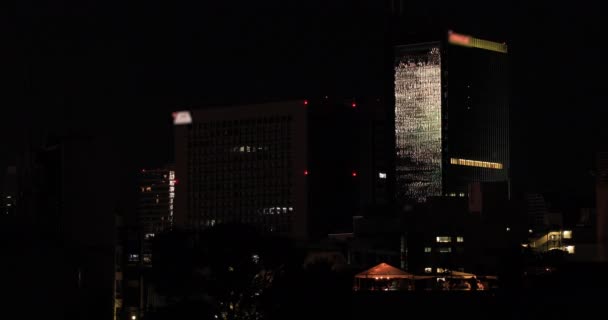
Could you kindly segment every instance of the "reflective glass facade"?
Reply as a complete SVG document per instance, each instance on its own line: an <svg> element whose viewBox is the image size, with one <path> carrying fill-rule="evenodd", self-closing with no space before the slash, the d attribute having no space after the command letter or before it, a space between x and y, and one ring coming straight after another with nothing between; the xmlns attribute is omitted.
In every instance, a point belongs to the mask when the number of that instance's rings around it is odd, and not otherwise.
<svg viewBox="0 0 608 320"><path fill-rule="evenodd" d="M396 187L397 197L422 201L431 196L442 194L442 136L441 57L439 44L432 44L400 47L397 52L394 66L395 86L395 131L396 163Z"/></svg>
<svg viewBox="0 0 608 320"><path fill-rule="evenodd" d="M493 182L508 181L510 168L508 58L506 45L488 41L474 42L475 38L448 32L445 41L415 44L395 47L394 74L396 173L396 196L398 200L423 202L430 196L451 195L466 196L470 184L474 182Z"/></svg>

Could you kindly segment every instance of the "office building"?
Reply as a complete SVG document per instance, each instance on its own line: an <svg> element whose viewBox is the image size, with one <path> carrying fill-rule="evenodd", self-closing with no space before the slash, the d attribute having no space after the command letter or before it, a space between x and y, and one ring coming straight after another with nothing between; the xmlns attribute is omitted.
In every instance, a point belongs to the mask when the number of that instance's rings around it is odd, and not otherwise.
<svg viewBox="0 0 608 320"><path fill-rule="evenodd" d="M152 262L152 241L156 234L172 230L173 220L175 189L176 187L175 172L170 166L166 166L168 167L155 169L143 169L139 172L138 177L139 191L138 189L137 224L141 231L142 239L140 258L144 264L148 264Z"/></svg>
<svg viewBox="0 0 608 320"><path fill-rule="evenodd" d="M361 137L381 130L378 125L370 125L360 133L361 121L373 121L374 117L368 117L364 111L374 105L349 99L338 100L323 97L315 99L237 106L213 107L174 113L175 135L175 171L179 185L176 189L174 222L177 228L203 229L221 223L237 222L257 225L260 230L288 235L298 238L316 237L352 229L352 215L367 202L386 201L388 192L385 181L387 174L387 161L360 161L365 153L362 148L373 149L373 139Z"/></svg>
<svg viewBox="0 0 608 320"><path fill-rule="evenodd" d="M440 41L398 46L395 48L394 73L394 94L396 165L396 190L398 199L404 201L423 201L432 196L466 196L471 182L486 182L509 181L509 112L508 97L507 48L505 44L493 42L450 32Z"/></svg>

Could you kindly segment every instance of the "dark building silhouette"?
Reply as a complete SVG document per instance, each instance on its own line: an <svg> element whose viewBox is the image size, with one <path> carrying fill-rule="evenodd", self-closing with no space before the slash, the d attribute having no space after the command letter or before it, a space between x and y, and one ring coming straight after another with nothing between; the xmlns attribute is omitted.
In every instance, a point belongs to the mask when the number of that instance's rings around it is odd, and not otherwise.
<svg viewBox="0 0 608 320"><path fill-rule="evenodd" d="M335 100L323 97L319 99L225 107L214 107L175 113L176 179L180 182L176 189L175 227L200 229L226 222L238 222L256 225L264 231L286 234L299 238L317 237L332 232L352 231L352 217L362 206L389 201L389 185L386 181L389 168L388 156L381 142L385 133L384 120L378 101ZM379 157L371 156L375 152Z"/></svg>
<svg viewBox="0 0 608 320"><path fill-rule="evenodd" d="M68 319L107 319L112 317L114 289L114 225L115 195L113 191L117 186L113 163L108 153L111 149L106 140L90 136L73 134L50 139L43 147L32 149L20 164L19 191L19 204L17 214L21 218L16 226L22 235L17 244L22 254L18 274L24 274L22 287L28 289L22 296L32 310L32 316L40 313L41 317Z"/></svg>
<svg viewBox="0 0 608 320"><path fill-rule="evenodd" d="M173 229L175 189L177 182L172 164L161 168L149 169L141 169L137 175L137 201L135 211L131 219L122 215L116 215L116 225L117 229L115 275L116 280L115 297L115 309L116 319L144 318L147 312L159 306L158 295L151 280L152 269L154 264L153 247L156 237Z"/></svg>
<svg viewBox="0 0 608 320"><path fill-rule="evenodd" d="M449 32L440 41L396 46L394 61L394 81L396 168L396 187L398 199L422 201L433 195L466 196L471 182L509 181L509 113L508 96L507 45L475 38L470 36Z"/></svg>
<svg viewBox="0 0 608 320"><path fill-rule="evenodd" d="M17 168L14 166L9 166L6 170L4 181L3 191L0 199L0 207L1 211L0 214L6 217L13 217L16 215L17 209L18 185L17 184L18 179L17 172Z"/></svg>
<svg viewBox="0 0 608 320"><path fill-rule="evenodd" d="M596 171L596 220L598 251L599 260L604 260L608 259L608 152L601 152L597 154Z"/></svg>

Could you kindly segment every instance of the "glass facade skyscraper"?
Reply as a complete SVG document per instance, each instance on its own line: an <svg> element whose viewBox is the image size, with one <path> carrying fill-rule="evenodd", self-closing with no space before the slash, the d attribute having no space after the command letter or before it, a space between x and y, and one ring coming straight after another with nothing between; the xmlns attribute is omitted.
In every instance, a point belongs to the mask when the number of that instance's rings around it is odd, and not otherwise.
<svg viewBox="0 0 608 320"><path fill-rule="evenodd" d="M439 42L424 45L407 47L400 51L395 66L395 140L397 157L396 164L396 180L398 196L419 200L425 200L427 196L440 195L442 191L442 169L441 152L442 148L441 125L441 56Z"/></svg>
<svg viewBox="0 0 608 320"><path fill-rule="evenodd" d="M423 202L430 196L466 196L469 184L473 182L508 181L509 159L509 126L507 48L505 44L498 43L449 32L443 41L398 46L395 51L394 74L396 173L396 192L398 200Z"/></svg>

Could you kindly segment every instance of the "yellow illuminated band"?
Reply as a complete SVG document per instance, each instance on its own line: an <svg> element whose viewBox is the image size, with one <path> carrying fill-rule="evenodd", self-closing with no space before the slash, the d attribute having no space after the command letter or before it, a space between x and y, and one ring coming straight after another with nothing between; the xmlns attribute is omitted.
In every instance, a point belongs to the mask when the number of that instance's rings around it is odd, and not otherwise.
<svg viewBox="0 0 608 320"><path fill-rule="evenodd" d="M490 162L474 160L462 159L454 158L450 158L450 163L454 165L468 166L475 167L494 169L503 169L503 165L502 163Z"/></svg>
<svg viewBox="0 0 608 320"><path fill-rule="evenodd" d="M471 36L450 32L448 37L448 41L450 44L459 45L461 46L478 48L503 53L507 53L507 46L506 44L475 38Z"/></svg>

